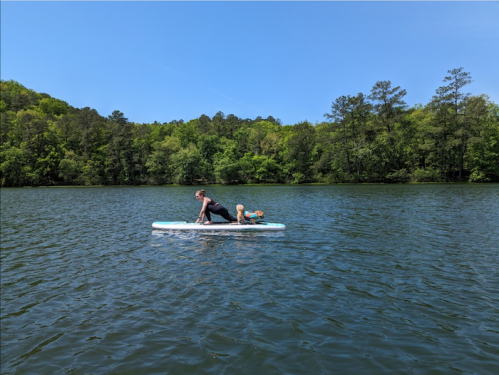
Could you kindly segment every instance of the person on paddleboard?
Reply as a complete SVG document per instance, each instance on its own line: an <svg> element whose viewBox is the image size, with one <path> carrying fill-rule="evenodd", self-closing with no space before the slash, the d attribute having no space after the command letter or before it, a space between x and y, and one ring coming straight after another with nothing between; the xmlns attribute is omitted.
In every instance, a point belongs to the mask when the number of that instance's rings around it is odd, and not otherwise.
<svg viewBox="0 0 499 375"><path fill-rule="evenodd" d="M210 198L205 196L206 192L205 190L200 190L196 192L196 199L199 201L203 201L203 205L200 214L197 219L195 223L202 222L206 218L208 221L204 224L212 224L211 217L211 213L221 216L228 221L237 221L237 218L231 215L225 207Z"/></svg>

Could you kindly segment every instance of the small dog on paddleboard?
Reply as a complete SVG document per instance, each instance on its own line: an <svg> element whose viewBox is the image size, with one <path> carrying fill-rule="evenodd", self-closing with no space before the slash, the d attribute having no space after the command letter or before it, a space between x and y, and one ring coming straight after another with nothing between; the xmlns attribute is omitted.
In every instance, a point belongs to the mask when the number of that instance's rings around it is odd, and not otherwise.
<svg viewBox="0 0 499 375"><path fill-rule="evenodd" d="M252 223L252 224L256 224L256 219L263 219L264 217L264 212L259 210L257 210L253 212L244 211L244 206L240 204L239 203L236 207L237 212L237 223L240 224L244 224L246 219Z"/></svg>
<svg viewBox="0 0 499 375"><path fill-rule="evenodd" d="M257 210L251 213L247 211L244 212L244 217L246 220L250 220L252 224L254 224L256 223L256 219L263 219L264 217L264 212L259 210Z"/></svg>

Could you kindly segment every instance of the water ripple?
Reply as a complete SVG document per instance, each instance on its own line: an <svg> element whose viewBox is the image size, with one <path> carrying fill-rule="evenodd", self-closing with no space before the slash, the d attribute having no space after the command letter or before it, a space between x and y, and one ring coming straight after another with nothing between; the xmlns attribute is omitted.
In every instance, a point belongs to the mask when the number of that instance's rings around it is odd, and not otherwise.
<svg viewBox="0 0 499 375"><path fill-rule="evenodd" d="M268 220L287 223L287 232L237 233L193 233L150 230L154 220L193 220L199 210L190 187L142 188L2 189L1 316L2 333L1 374L89 374L223 374L396 373L445 373L494 374L499 362L498 231L499 188L492 185L346 185L332 186L212 187L210 193L229 207L241 202L265 210ZM311 208L297 213L296 206Z"/></svg>

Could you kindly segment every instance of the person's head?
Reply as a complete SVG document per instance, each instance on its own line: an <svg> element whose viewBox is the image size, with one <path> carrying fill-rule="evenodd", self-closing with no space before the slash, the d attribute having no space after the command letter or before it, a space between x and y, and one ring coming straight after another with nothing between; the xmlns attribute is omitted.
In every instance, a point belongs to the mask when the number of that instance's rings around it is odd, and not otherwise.
<svg viewBox="0 0 499 375"><path fill-rule="evenodd" d="M206 192L203 188L203 190L198 190L196 193L196 199L199 200L203 200L205 197Z"/></svg>

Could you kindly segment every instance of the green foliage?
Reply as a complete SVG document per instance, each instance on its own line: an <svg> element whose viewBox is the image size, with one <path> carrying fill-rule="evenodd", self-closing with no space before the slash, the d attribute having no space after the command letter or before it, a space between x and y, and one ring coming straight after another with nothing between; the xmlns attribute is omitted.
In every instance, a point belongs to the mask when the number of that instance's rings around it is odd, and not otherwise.
<svg viewBox="0 0 499 375"><path fill-rule="evenodd" d="M49 95L31 90L14 81L0 81L0 180L2 186L75 185L195 184L284 183L297 184L315 182L333 183L344 182L410 182L468 181L477 182L499 181L499 107L485 95L471 96L463 90L472 81L470 74L458 69L451 70L429 103L408 108L404 100L407 91L387 81L376 81L369 95L341 96L332 102L330 113L325 114L325 122L314 124L304 121L294 125L283 125L275 117L244 119L219 111L211 118L204 114L196 119L147 124L133 124L118 110L105 118L89 107L79 109Z"/></svg>
<svg viewBox="0 0 499 375"><path fill-rule="evenodd" d="M285 163L283 169L286 174L287 174L286 179L291 182L296 183L312 182L312 166L314 161L312 152L314 148L316 140L315 135L315 127L307 121L305 121L294 126L292 131L285 137L283 154Z"/></svg>
<svg viewBox="0 0 499 375"><path fill-rule="evenodd" d="M191 144L186 148L181 148L180 151L174 154L171 159L174 173L174 182L178 184L193 184L199 181L202 181L205 174L205 169L207 168L207 164L205 160L203 160L202 156L196 146Z"/></svg>
<svg viewBox="0 0 499 375"><path fill-rule="evenodd" d="M67 114L69 108L67 104L67 103L64 102L56 99L48 98L44 98L39 101L39 107L44 113L48 114L52 114L56 116Z"/></svg>
<svg viewBox="0 0 499 375"><path fill-rule="evenodd" d="M499 181L499 106L493 103L487 102L487 113L485 117L481 119L480 133L469 139L468 156L466 160L466 166L471 172L470 177L470 181L475 182Z"/></svg>
<svg viewBox="0 0 499 375"><path fill-rule="evenodd" d="M151 184L170 184L174 182L174 168L172 160L172 156L179 152L181 148L179 140L173 137L167 137L161 142L155 142L152 146L153 150L147 159L146 164L147 170L150 176Z"/></svg>
<svg viewBox="0 0 499 375"><path fill-rule="evenodd" d="M241 174L238 154L237 153L237 146L235 141L224 138L220 140L223 144L221 148L223 150L216 153L213 158L214 162L214 172L216 183L229 184L239 183Z"/></svg>
<svg viewBox="0 0 499 375"><path fill-rule="evenodd" d="M440 177L441 173L439 170L434 170L433 168L429 168L427 169L418 169L414 170L411 176L412 181L417 182L436 182L440 181Z"/></svg>
<svg viewBox="0 0 499 375"><path fill-rule="evenodd" d="M407 182L409 179L409 174L406 168L404 168L399 170L388 174L386 177L390 182Z"/></svg>
<svg viewBox="0 0 499 375"><path fill-rule="evenodd" d="M30 169L26 162L26 156L22 149L16 147L12 147L7 144L2 147L0 154L0 164L1 180L2 186L23 186L30 183L29 177Z"/></svg>
<svg viewBox="0 0 499 375"><path fill-rule="evenodd" d="M203 157L209 164L213 164L213 159L215 154L220 151L220 138L216 135L207 135L203 134L198 137L198 141L197 146Z"/></svg>

